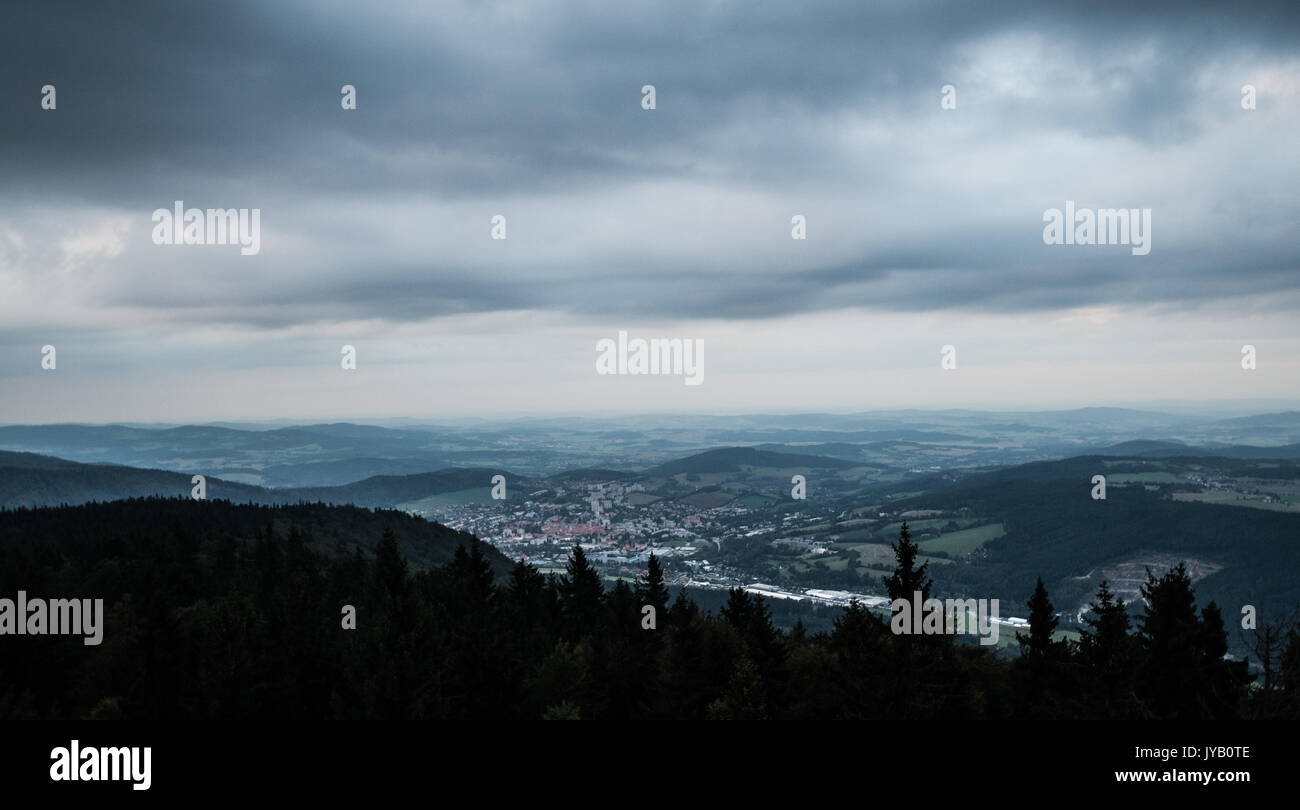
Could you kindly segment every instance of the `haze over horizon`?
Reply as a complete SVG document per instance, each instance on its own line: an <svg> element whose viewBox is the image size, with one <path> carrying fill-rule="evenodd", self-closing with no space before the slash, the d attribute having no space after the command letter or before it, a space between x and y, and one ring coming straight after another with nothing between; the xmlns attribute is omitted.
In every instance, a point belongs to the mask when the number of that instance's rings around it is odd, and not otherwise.
<svg viewBox="0 0 1300 810"><path fill-rule="evenodd" d="M940 415L958 413L1001 415L1047 414L1087 411L1119 410L1177 417L1229 418L1300 412L1300 400L1207 401L1147 402L1032 408L901 407L895 408L790 408L765 410L750 408L693 411L636 409L591 411L573 410L548 411L528 410L488 412L442 412L423 415L325 415L295 418L291 417L133 420L123 419L68 420L36 418L24 421L0 421L0 426L47 425L115 425L140 427L231 426L252 429L339 423L399 427L447 424L498 423L534 420L540 421L569 418L616 421L646 417L658 419L678 417L684 418L783 417L800 416L870 417L907 413Z"/></svg>

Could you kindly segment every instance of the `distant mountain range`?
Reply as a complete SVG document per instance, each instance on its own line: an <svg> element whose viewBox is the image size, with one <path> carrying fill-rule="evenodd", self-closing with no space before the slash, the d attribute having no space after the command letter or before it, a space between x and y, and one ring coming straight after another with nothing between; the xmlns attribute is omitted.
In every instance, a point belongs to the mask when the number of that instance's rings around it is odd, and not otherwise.
<svg viewBox="0 0 1300 810"><path fill-rule="evenodd" d="M0 507L6 508L72 505L90 502L145 497L189 497L192 485L190 474L117 465L87 464L34 454L0 451ZM291 499L268 490L211 477L206 480L207 498L266 504L291 503Z"/></svg>
<svg viewBox="0 0 1300 810"><path fill-rule="evenodd" d="M999 466L1092 453L1207 453L1240 458L1294 457L1300 438L1300 410L1220 418L1118 408L1083 408L1065 411L993 412L963 410L870 412L857 414L703 415L483 420L455 426L419 424L397 427L343 423L272 426L214 424L169 426L59 424L0 426L0 450L35 453L79 462L201 474L230 483L275 488L329 488L381 476L405 476L459 468L498 468L537 478L577 470L642 471L677 463L693 455L738 447L903 469ZM690 464L714 464L712 456ZM819 470L835 467L817 460Z"/></svg>
<svg viewBox="0 0 1300 810"><path fill-rule="evenodd" d="M1258 460L1273 459L1295 460L1300 458L1300 443L1268 447L1240 445L1224 445L1196 446L1174 441L1135 440L1117 444L1103 449L1098 454L1131 457L1161 458L1174 457L1215 457Z"/></svg>
<svg viewBox="0 0 1300 810"><path fill-rule="evenodd" d="M138 497L188 497L193 486L191 474L118 465L86 464L37 454L0 451L0 508L65 505ZM405 475L378 475L340 486L318 487L269 488L232 482L216 476L205 476L206 498L270 505L316 502L373 507L389 507L438 494L492 486L493 475L504 475L508 494L513 488L548 479L522 477L508 471L478 468L455 468ZM865 465L841 459L787 452L772 452L749 448L719 448L652 468L642 473L577 469L551 477L558 481L581 480L634 480L646 475L671 476L680 473L715 473L738 472L743 466L767 468L801 468L837 470Z"/></svg>
<svg viewBox="0 0 1300 810"><path fill-rule="evenodd" d="M399 430L343 423L262 430L243 430L214 426L185 426L172 428L66 425L0 427L0 448L45 454L90 463L106 463L222 475L234 481L245 475L267 485L325 485L343 483L382 473L421 472L455 465L455 459L439 450L436 434L425 431Z"/></svg>
<svg viewBox="0 0 1300 810"><path fill-rule="evenodd" d="M139 497L189 497L193 486L191 474L107 464L87 464L34 454L0 451L0 508L67 505ZM492 475L504 474L508 487L523 480L511 473L484 469L448 469L439 471L400 476L376 476L342 486L328 487L271 489L228 481L218 477L205 476L206 499L270 505L316 502L373 507L386 507L435 494L479 487L490 487Z"/></svg>
<svg viewBox="0 0 1300 810"><path fill-rule="evenodd" d="M640 472L591 469L572 470L550 476L522 476L503 469L459 467L397 475L376 475L342 485L272 488L247 484L205 474L206 497L244 503L275 505L314 502L388 508L438 494L491 487L493 475L505 475L508 493L549 481L562 483L577 480L635 480L649 476L669 477L681 474L734 474L746 468L837 471L866 467L884 470L885 466L851 458L856 444L824 444L799 447L780 445L716 448L657 465ZM110 464L90 464L33 453L0 451L0 508L50 506L137 497L189 497L192 487L192 473ZM1268 460L1291 461L1300 459L1300 444L1266 448L1236 445L1201 447L1176 442L1141 440L1113 445L1088 455L1133 459L1199 457L1251 461ZM894 486L896 490L944 488L973 475L992 480L1021 477L1048 478L1069 466L1047 462L936 472ZM799 452L819 449L828 455Z"/></svg>

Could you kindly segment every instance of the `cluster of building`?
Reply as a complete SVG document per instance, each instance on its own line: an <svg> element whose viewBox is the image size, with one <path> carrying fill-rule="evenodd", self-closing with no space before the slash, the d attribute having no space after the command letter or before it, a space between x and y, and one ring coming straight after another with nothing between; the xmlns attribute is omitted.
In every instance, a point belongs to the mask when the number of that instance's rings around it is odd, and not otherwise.
<svg viewBox="0 0 1300 810"><path fill-rule="evenodd" d="M802 513L778 514L769 509L752 509L734 502L715 505L693 504L684 499L666 499L646 491L641 483L590 480L567 482L565 486L540 489L516 499L441 505L418 513L491 543L513 559L522 559L543 570L561 568L573 547L580 544L589 559L610 576L642 572L651 552L663 561L679 560L683 565L669 566L676 584L694 584L704 587L733 587L744 583L744 576L699 555L721 547L730 539L774 532L813 519Z"/></svg>

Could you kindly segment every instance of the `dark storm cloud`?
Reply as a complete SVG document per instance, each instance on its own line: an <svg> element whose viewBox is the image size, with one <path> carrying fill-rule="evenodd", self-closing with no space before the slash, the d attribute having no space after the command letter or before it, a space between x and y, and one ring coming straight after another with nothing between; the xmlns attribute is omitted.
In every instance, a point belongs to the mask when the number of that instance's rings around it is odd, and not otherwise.
<svg viewBox="0 0 1300 810"><path fill-rule="evenodd" d="M623 172L657 176L664 167L612 154L692 139L734 119L765 124L774 138L782 133L781 104L789 110L898 109L931 102L937 84L957 64L956 46L1001 32L1036 31L1098 65L1101 79L1132 78L1135 84L1102 114L1065 105L1023 123L1140 136L1181 119L1194 69L1223 48L1242 47L1295 54L1300 15L1295 4L1227 10L1176 4L1136 7L1131 4L843 4L786 6L661 4L653 12L618 14L602 5L537 4L525 20L511 24L480 15L429 14L404 23L396 9L236 2L219 4L138 3L127 6L45 3L19 4L6 28L3 64L5 170L12 179L38 173L43 184L82 189L98 180L145 180L149 172L268 178L305 188L422 188L429 179L460 183L438 193L517 189L521 183L617 182ZM389 148L419 145L488 157L498 168L441 167L433 176L415 176L382 160ZM1105 64L1139 44L1152 44L1161 54L1155 69L1136 76ZM649 122L637 105L640 84L654 80L672 111ZM46 81L59 85L62 109L56 120L28 102ZM339 115L338 87L347 82L361 87L361 115Z"/></svg>
<svg viewBox="0 0 1300 810"><path fill-rule="evenodd" d="M0 219L37 204L132 211L144 231L150 210L181 198L194 205L262 206L307 250L261 256L256 266L225 255L192 257L212 281L201 295L183 282L169 282L138 231L130 250L106 261L120 281L101 290L105 305L163 310L260 327L361 318L415 320L450 313L542 308L581 315L762 317L848 305L923 310L965 306L1005 310L1191 301L1251 292L1295 292L1297 203L1278 186L1296 169L1291 132L1261 130L1254 148L1281 173L1250 182L1275 202L1257 211L1249 200L1229 212L1238 222L1156 213L1155 253L1139 262L1117 247L1084 254L1042 246L1038 213L1073 196L1085 172L1036 189L999 187L980 161L1004 144L1036 176L1076 160L1059 142L1114 143L1131 151L1097 173L1140 171L1161 154L1195 143L1218 123L1207 107L1233 108L1242 77L1226 76L1207 101L1204 74L1219 61L1270 66L1296 60L1300 15L1295 2L1224 8L1210 4L886 3L774 4L661 3L645 9L617 4L237 4L19 4L0 34ZM604 233L557 236L547 257L443 256L436 235L445 206L468 207L475 223L519 196L535 209L573 211L573 231L583 230L582 212L639 185L668 182L755 196L754 211L769 214L784 193L798 209L862 204L877 212L870 245L841 236L831 249L785 265L703 241L653 259ZM1187 178L1163 173L1097 203L1151 208L1180 197ZM409 201L419 224L358 230L356 214ZM1206 228L1249 228L1255 218L1272 219L1250 246ZM958 175L919 180L932 160L969 161ZM938 111L938 87L952 80L960 87L959 112ZM658 228L664 210L629 204L626 214ZM58 112L39 110L39 87L58 85ZM339 86L358 87L359 110L339 110ZM657 87L659 110L641 111L639 87ZM967 222L974 204L1000 213L986 226ZM708 204L683 199L682 210L708 216ZM861 125L863 144L836 140ZM1236 158L1207 152L1209 169ZM431 254L418 260L424 232Z"/></svg>

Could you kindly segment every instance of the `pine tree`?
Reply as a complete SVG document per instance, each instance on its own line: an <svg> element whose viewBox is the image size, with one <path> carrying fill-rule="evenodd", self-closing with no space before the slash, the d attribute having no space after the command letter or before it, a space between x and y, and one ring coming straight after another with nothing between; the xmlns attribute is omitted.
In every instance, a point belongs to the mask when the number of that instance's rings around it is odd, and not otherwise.
<svg viewBox="0 0 1300 810"><path fill-rule="evenodd" d="M1079 711L1073 704L1078 698L1072 677L1073 667L1067 644L1053 640L1053 633L1060 622L1040 576L1028 604L1029 610L1029 632L1015 634L1022 653L1013 666L1013 680L1018 711L1023 717L1034 719L1055 719L1071 717Z"/></svg>
<svg viewBox="0 0 1300 810"><path fill-rule="evenodd" d="M385 528L376 547L374 566L375 580L380 592L390 598L397 598L405 589L408 570L406 562L399 551L394 533L391 528Z"/></svg>
<svg viewBox="0 0 1300 810"><path fill-rule="evenodd" d="M1300 631L1293 625L1286 636L1284 651L1281 656L1279 668L1279 678L1282 689L1300 699Z"/></svg>
<svg viewBox="0 0 1300 810"><path fill-rule="evenodd" d="M1080 631L1079 645L1086 661L1095 668L1106 669L1112 667L1123 653L1123 648L1128 639L1130 620L1125 603L1110 590L1107 581L1102 581L1094 601L1089 604L1089 610L1083 620L1088 629Z"/></svg>
<svg viewBox="0 0 1300 810"><path fill-rule="evenodd" d="M481 541L474 539L468 549L463 545L457 546L451 562L442 569L440 587L444 590L445 600L452 608L451 615L454 620L460 620L468 614L485 615L489 613L495 600L496 592L491 565L483 551Z"/></svg>
<svg viewBox="0 0 1300 810"><path fill-rule="evenodd" d="M731 588L728 601L721 610L722 617L737 631L748 646L755 661L761 667L774 662L779 657L782 634L772 622L770 609L760 596L750 594L740 588Z"/></svg>
<svg viewBox="0 0 1300 810"><path fill-rule="evenodd" d="M808 642L807 630L801 618L797 618L789 633L789 642L792 647L798 647Z"/></svg>
<svg viewBox="0 0 1300 810"><path fill-rule="evenodd" d="M1038 577L1034 592L1027 604L1029 608L1029 634L1016 633L1017 639L1021 645L1022 655L1041 658L1051 657L1055 649L1052 636L1059 622L1041 577Z"/></svg>
<svg viewBox="0 0 1300 810"><path fill-rule="evenodd" d="M1278 620L1267 627L1274 628L1272 634L1276 640L1273 644L1277 651L1275 672L1271 680L1275 687L1267 692L1262 692L1263 706L1258 715L1267 719L1300 719L1300 636L1295 615Z"/></svg>
<svg viewBox="0 0 1300 810"><path fill-rule="evenodd" d="M1143 647L1144 661L1140 684L1144 700L1157 717L1194 717L1196 686L1193 681L1200 669L1199 630L1190 579L1181 563L1158 578L1148 568L1141 592L1146 605L1140 624L1139 639Z"/></svg>
<svg viewBox="0 0 1300 810"><path fill-rule="evenodd" d="M1124 601L1113 594L1107 582L1103 581L1083 620L1086 627L1080 631L1078 646L1081 662L1087 673L1082 685L1086 695L1085 703L1097 716L1111 718L1126 718L1135 716L1136 704L1133 693L1134 640L1129 636L1130 618Z"/></svg>
<svg viewBox="0 0 1300 810"><path fill-rule="evenodd" d="M772 622L770 609L762 597L750 594L739 588L731 588L728 601L721 611L723 619L736 630L743 644L744 654L757 669L760 681L766 693L766 705L777 705L786 681L782 669L786 653L783 634Z"/></svg>
<svg viewBox="0 0 1300 810"><path fill-rule="evenodd" d="M1248 660L1235 661L1227 658L1228 648L1222 613L1214 601L1210 601L1201 611L1200 630L1204 690L1198 697L1202 713L1215 718L1229 718L1236 717L1239 703L1245 698L1247 685L1254 679L1249 672Z"/></svg>
<svg viewBox="0 0 1300 810"><path fill-rule="evenodd" d="M900 528L899 541L892 546L896 560L896 568L891 576L883 578L890 601L901 599L911 602L916 591L921 592L922 602L929 598L932 581L926 578L928 562L917 568L915 562L920 547L911 540L907 523L903 522Z"/></svg>
<svg viewBox="0 0 1300 810"><path fill-rule="evenodd" d="M641 630L638 599L625 580L617 579L606 595L604 609L606 624L598 638L599 655L593 661L600 689L595 701L599 710L598 719L625 720L644 716L653 699L651 686L655 673L647 639L656 639L659 635Z"/></svg>
<svg viewBox="0 0 1300 810"><path fill-rule="evenodd" d="M580 545L575 545L566 564L566 575L561 577L559 587L564 617L568 623L567 631L570 637L576 639L594 630L601 610L604 592L600 576L588 561Z"/></svg>
<svg viewBox="0 0 1300 810"><path fill-rule="evenodd" d="M756 664L746 656L742 655L737 661L723 696L711 703L708 708L708 718L714 720L759 720L768 719L768 707L765 695L764 681Z"/></svg>
<svg viewBox="0 0 1300 810"><path fill-rule="evenodd" d="M1183 563L1157 578L1148 570L1142 593L1147 605L1139 638L1143 646L1144 662L1141 683L1144 700L1157 717L1188 719L1234 716L1248 680L1246 663L1223 660L1227 649L1222 615L1213 601L1197 615L1190 576Z"/></svg>
<svg viewBox="0 0 1300 810"><path fill-rule="evenodd" d="M919 635L909 634L893 636L895 643L893 647L897 654L889 670L885 688L890 709L904 716L924 715L928 710L920 707L929 705L931 684L927 671L928 653L950 645L953 637L946 635ZM891 576L883 578L892 605L899 600L913 604L919 591L922 606L930 596L932 583L926 576L928 562L918 568L915 564L919 546L912 541L906 521L901 524L899 539L893 547L897 566ZM894 617L899 616L899 611L894 611Z"/></svg>
<svg viewBox="0 0 1300 810"><path fill-rule="evenodd" d="M684 628L689 627L699 614L699 609L694 601L687 597L685 589L681 589L668 612L670 624L676 628Z"/></svg>
<svg viewBox="0 0 1300 810"><path fill-rule="evenodd" d="M544 575L521 558L512 569L506 588L515 602L520 605L528 606L533 604L539 594L544 590L546 583Z"/></svg>
<svg viewBox="0 0 1300 810"><path fill-rule="evenodd" d="M899 706L888 699L887 687L896 690L896 694L906 694L906 689L899 681L898 671L911 652L910 645L904 645L897 658L891 653L889 632L883 622L854 598L833 623L833 629L827 640L834 664L829 686L834 689L837 717L845 719L877 719L886 711Z"/></svg>
<svg viewBox="0 0 1300 810"><path fill-rule="evenodd" d="M664 582L663 571L655 554L651 553L648 562L646 575L637 579L635 592L638 603L642 605L650 605L654 607L658 617L666 617L669 596L669 592Z"/></svg>

